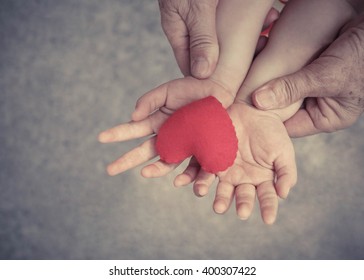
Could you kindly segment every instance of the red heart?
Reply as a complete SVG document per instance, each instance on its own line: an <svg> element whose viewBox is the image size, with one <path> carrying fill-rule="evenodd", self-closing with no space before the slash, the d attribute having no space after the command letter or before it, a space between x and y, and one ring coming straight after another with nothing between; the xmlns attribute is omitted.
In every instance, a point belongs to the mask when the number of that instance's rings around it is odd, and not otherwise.
<svg viewBox="0 0 364 280"><path fill-rule="evenodd" d="M156 144L156 149L162 160L168 163L178 163L191 156L195 156L202 168L207 172L214 173L225 170L232 165L236 157L238 146L238 142L233 124L228 114L219 101L215 98L211 96L206 98L193 102L181 108L172 114L161 127L158 133Z"/></svg>

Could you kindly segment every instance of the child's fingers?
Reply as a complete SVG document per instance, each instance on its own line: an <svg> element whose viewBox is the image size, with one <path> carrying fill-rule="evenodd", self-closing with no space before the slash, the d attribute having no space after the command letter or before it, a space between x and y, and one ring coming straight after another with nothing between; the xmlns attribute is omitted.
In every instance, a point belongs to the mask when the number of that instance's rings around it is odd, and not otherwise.
<svg viewBox="0 0 364 280"><path fill-rule="evenodd" d="M98 138L101 143L109 143L128 140L143 137L154 133L153 129L150 122L150 117L142 121L125 123L114 127L100 133Z"/></svg>
<svg viewBox="0 0 364 280"><path fill-rule="evenodd" d="M132 114L132 120L135 121L139 121L145 119L150 114L159 108L164 106L167 100L167 96L168 88L169 83L165 83L150 91L145 94L138 99L134 112Z"/></svg>
<svg viewBox="0 0 364 280"><path fill-rule="evenodd" d="M161 161L163 160L159 160L157 161L144 167L141 171L142 176L148 178L152 178L161 177L167 174L172 171L176 168L181 164L181 162L177 163L172 163L172 164Z"/></svg>
<svg viewBox="0 0 364 280"><path fill-rule="evenodd" d="M200 170L196 178L194 185L194 191L195 195L200 197L205 196L208 192L210 187L214 181L216 177L216 175L211 173L209 173L201 169Z"/></svg>
<svg viewBox="0 0 364 280"><path fill-rule="evenodd" d="M187 185L193 182L197 176L199 172L200 168L200 166L195 157L192 157L189 162L188 166L186 168L181 174L177 175L174 181L174 183L175 187L179 187Z"/></svg>
<svg viewBox="0 0 364 280"><path fill-rule="evenodd" d="M275 161L274 166L277 178L275 185L275 188L278 195L283 199L287 197L290 190L297 182L297 171L293 147L289 149L286 149L282 155Z"/></svg>
<svg viewBox="0 0 364 280"><path fill-rule="evenodd" d="M266 181L257 186L257 195L260 206L261 214L263 221L267 224L272 224L275 222L278 210L278 198L272 181Z"/></svg>
<svg viewBox="0 0 364 280"><path fill-rule="evenodd" d="M157 132L159 128L167 118L167 116L161 112L158 111L151 115L145 119L140 121L133 121L116 126L100 133L98 138L101 143L109 143L121 141L125 141L138 138L144 137L152 134Z"/></svg>
<svg viewBox="0 0 364 280"><path fill-rule="evenodd" d="M156 137L152 137L137 147L132 150L128 152L108 166L107 169L108 174L112 176L119 174L127 170L135 167L153 158L157 155L155 148L155 143Z"/></svg>
<svg viewBox="0 0 364 280"><path fill-rule="evenodd" d="M235 190L236 206L237 215L238 215L240 219L245 220L249 218L252 212L254 205L256 194L256 190L254 185L248 184L242 184L237 186Z"/></svg>
<svg viewBox="0 0 364 280"><path fill-rule="evenodd" d="M232 184L225 182L220 181L218 185L217 184L215 199L213 204L213 208L216 213L221 214L225 213L229 208L233 199L235 187Z"/></svg>
<svg viewBox="0 0 364 280"><path fill-rule="evenodd" d="M186 169L180 174L175 178L174 185L177 187L184 186L191 183L195 180L194 187L194 191L195 195L200 197L206 195L211 185L216 178L215 174L208 173L201 169L201 168L195 157L192 157Z"/></svg>

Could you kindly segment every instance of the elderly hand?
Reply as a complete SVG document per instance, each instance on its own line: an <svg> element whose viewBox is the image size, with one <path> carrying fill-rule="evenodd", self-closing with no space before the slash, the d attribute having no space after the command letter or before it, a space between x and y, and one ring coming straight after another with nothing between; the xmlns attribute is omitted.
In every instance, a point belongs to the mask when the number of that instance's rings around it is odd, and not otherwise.
<svg viewBox="0 0 364 280"><path fill-rule="evenodd" d="M217 40L216 29L216 8L219 0L201 0L197 1L191 0L159 0L162 27L172 47L178 64L183 74L186 76L191 75L197 78L206 78L210 76L215 69L218 58L219 49Z"/></svg>
<svg viewBox="0 0 364 280"><path fill-rule="evenodd" d="M171 45L178 64L181 71L185 76L191 75L196 78L200 79L209 78L215 69L219 58L219 48L216 27L216 12L219 0L201 0L197 1L191 0L159 0L162 27ZM279 16L279 12L273 8L267 13L262 29L264 30L274 22ZM266 36L261 36L257 46L257 53L263 49L267 40Z"/></svg>
<svg viewBox="0 0 364 280"><path fill-rule="evenodd" d="M272 80L253 93L253 102L257 108L266 110L271 109L283 108L305 97L305 107L284 123L291 137L299 137L324 132L331 132L351 126L364 111L364 82L362 72L364 68L364 50L363 46L364 34L364 15L361 15L343 29L342 34L313 62L296 73Z"/></svg>

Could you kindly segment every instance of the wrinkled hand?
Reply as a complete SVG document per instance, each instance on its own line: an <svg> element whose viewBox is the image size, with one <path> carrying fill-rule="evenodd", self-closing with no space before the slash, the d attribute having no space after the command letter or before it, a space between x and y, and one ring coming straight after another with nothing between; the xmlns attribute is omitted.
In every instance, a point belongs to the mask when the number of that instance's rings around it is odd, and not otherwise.
<svg viewBox="0 0 364 280"><path fill-rule="evenodd" d="M178 64L183 74L186 76L191 75L197 78L206 78L210 76L215 69L218 58L219 49L217 40L216 29L216 8L219 0L159 0L162 27L172 47Z"/></svg>
<svg viewBox="0 0 364 280"><path fill-rule="evenodd" d="M141 97L138 101L135 110L132 115L132 121L112 128L100 133L99 137L99 141L103 143L120 142L156 134L161 126L173 111L196 100L204 98L208 96L215 96L226 108L233 103L233 96L217 83L209 79L200 80L190 77L174 80L164 84L152 90ZM120 173L144 163L157 156L155 148L155 135L137 147L125 154L114 162L109 165L107 169L110 175L116 175ZM159 177L166 174L178 166L180 164L168 164L161 161L156 161L155 163L145 166L142 170L142 175L146 177ZM176 185L182 185L185 181L182 177L182 181L177 179ZM191 168L197 164L193 158L191 164ZM200 176L205 177L204 172Z"/></svg>
<svg viewBox="0 0 364 280"><path fill-rule="evenodd" d="M364 60L364 49L362 43L364 39L364 15L362 15L345 27L342 34L313 62L296 73L280 78L271 81L253 93L253 101L256 107L264 110L282 108L287 106L302 98L306 98L305 103L305 107L297 112L294 116L285 122L285 124L290 136L295 137L299 137L324 132L331 132L351 126L357 120L364 110L364 82L363 78Z"/></svg>
<svg viewBox="0 0 364 280"><path fill-rule="evenodd" d="M216 29L216 12L219 0L159 0L162 27L172 47L176 59L180 69L184 76L191 75L199 79L207 78L211 76L215 69L219 58L219 48ZM268 13L264 22L263 29L264 30L279 18L279 12L273 8ZM266 36L261 36L257 44L256 53L259 53L264 47L267 42Z"/></svg>
<svg viewBox="0 0 364 280"><path fill-rule="evenodd" d="M238 147L238 154L233 166L223 172L218 173L219 181L216 192L214 207L215 212L220 213L224 213L230 206L235 193L237 215L242 219L247 219L250 215L252 211L256 193L259 201L262 218L266 224L272 224L276 219L278 207L278 196L282 198L286 198L291 187L295 185L297 178L296 166L293 145L282 122L278 116L273 113L269 112L260 111L245 104L234 104L228 110L230 116L234 124L239 142Z"/></svg>

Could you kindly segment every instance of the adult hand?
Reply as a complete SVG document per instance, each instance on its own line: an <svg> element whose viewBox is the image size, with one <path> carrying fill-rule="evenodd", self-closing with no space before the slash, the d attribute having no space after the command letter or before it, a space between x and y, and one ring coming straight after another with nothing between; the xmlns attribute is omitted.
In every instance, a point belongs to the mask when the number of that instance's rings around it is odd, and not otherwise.
<svg viewBox="0 0 364 280"><path fill-rule="evenodd" d="M217 63L219 50L218 45L216 31L216 8L219 0L159 0L162 27L173 49L179 67L185 76L192 74L195 78L206 78L210 76L215 69Z"/></svg>
<svg viewBox="0 0 364 280"><path fill-rule="evenodd" d="M364 82L362 72L364 68L364 50L363 46L364 36L364 15L361 15L345 27L339 37L313 62L296 73L272 80L254 92L252 97L254 105L258 108L265 110L283 108L305 97L305 107L297 112L294 116L284 123L291 137L299 137L324 132L331 132L351 126L364 111Z"/></svg>
<svg viewBox="0 0 364 280"><path fill-rule="evenodd" d="M179 67L184 76L192 75L194 77L200 79L208 78L214 71L216 67L219 55L219 48L216 30L216 11L219 0L201 0L197 1L191 0L159 0L162 27L171 45ZM263 29L264 30L279 18L279 13L276 9L272 8L268 13L264 22ZM264 47L267 41L265 36L262 35L257 45L256 53L259 53Z"/></svg>

